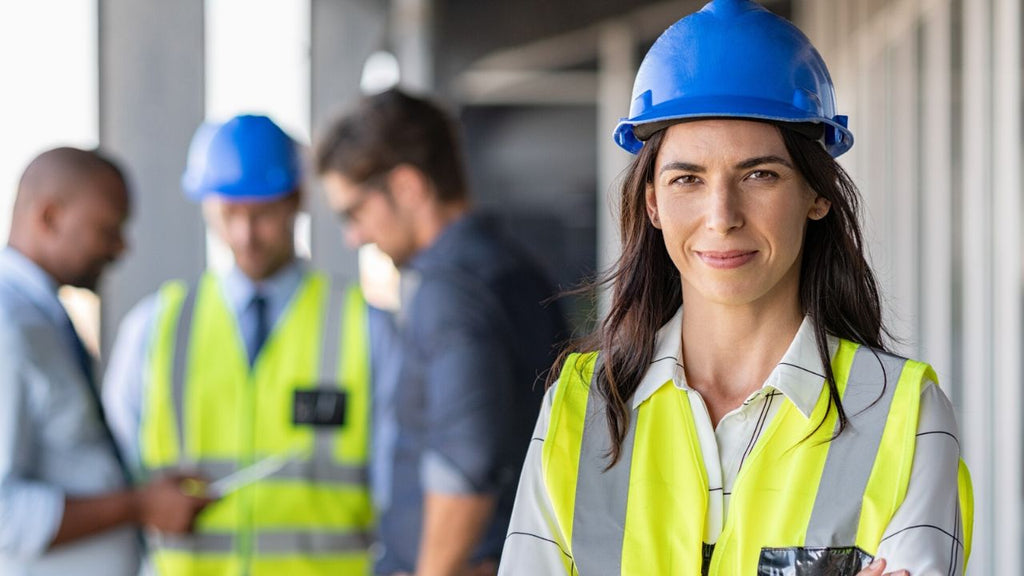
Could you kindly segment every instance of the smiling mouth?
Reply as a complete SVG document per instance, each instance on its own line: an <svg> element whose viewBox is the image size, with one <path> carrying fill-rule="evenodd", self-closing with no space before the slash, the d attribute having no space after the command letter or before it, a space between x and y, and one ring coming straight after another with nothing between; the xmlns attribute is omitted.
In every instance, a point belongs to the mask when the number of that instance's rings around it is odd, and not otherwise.
<svg viewBox="0 0 1024 576"><path fill-rule="evenodd" d="M741 250L734 250L730 251L697 251L696 253L702 262L713 268L720 269L732 269L740 267L751 261L757 253L757 251Z"/></svg>

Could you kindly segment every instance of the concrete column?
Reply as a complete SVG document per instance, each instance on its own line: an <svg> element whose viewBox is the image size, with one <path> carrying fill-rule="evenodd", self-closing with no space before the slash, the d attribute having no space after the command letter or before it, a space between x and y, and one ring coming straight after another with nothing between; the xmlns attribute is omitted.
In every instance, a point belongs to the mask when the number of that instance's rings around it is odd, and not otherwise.
<svg viewBox="0 0 1024 576"><path fill-rule="evenodd" d="M311 0L311 104L312 132L314 144L329 120L360 96L360 80L364 62L371 53L385 46L387 21L383 3L372 0ZM339 277L354 280L357 275L357 253L345 247L340 229L327 206L321 186L311 177L307 203L311 216L311 252L314 265Z"/></svg>
<svg viewBox="0 0 1024 576"><path fill-rule="evenodd" d="M922 88L927 97L921 99L922 113L922 202L922 257L921 302L921 356L934 366L945 390L953 396L954 405L960 405L961 389L953 371L953 249L952 128L952 12L948 1L940 1L925 14L923 23Z"/></svg>
<svg viewBox="0 0 1024 576"><path fill-rule="evenodd" d="M993 391L995 456L992 461L994 484L990 493L995 500L992 537L994 553L993 572L999 574L1022 573L1022 495L1024 488L1021 417L1024 400L1021 389L1022 379L1021 353L1024 343L1022 336L1022 250L1021 217L1022 158L1024 151L1020 127L1022 123L1022 33L1020 0L993 0L993 24L992 57L993 61L992 192L993 297L992 301L994 378L997 388Z"/></svg>
<svg viewBox="0 0 1024 576"><path fill-rule="evenodd" d="M888 67L891 71L887 83L890 106L889 119L889 188L886 201L886 260L890 266L891 288L886 294L890 315L889 327L904 343L904 348L897 348L910 356L920 358L921 347L920 343L921 277L919 264L922 258L920 237L921 217L920 164L920 103L918 87L920 58L916 34L906 34L898 37L887 51Z"/></svg>
<svg viewBox="0 0 1024 576"><path fill-rule="evenodd" d="M619 212L619 191L623 172L632 160L632 156L617 146L612 139L612 134L621 117L628 116L631 99L632 88L637 66L635 54L637 46L633 31L627 23L610 23L601 30L599 42L598 134L597 239L598 243L597 256L598 271L603 272L609 269L619 257L621 250L621 241L618 230ZM599 301L599 317L603 318L610 302L610 294L602 294Z"/></svg>
<svg viewBox="0 0 1024 576"><path fill-rule="evenodd" d="M99 135L100 145L124 162L134 197L133 215L129 228L130 251L120 265L108 275L101 292L103 300L101 342L106 355L119 322L130 307L168 278L196 278L204 266L205 233L198 208L184 199L179 185L190 137L204 115L204 5L202 0L99 0Z"/></svg>
<svg viewBox="0 0 1024 576"><path fill-rule="evenodd" d="M959 207L963 225L962 257L964 264L962 284L963 335L961 348L963 377L968 393L962 396L963 454L973 476L975 509L971 572L975 574L998 574L1002 568L997 563L996 539L1000 528L995 523L1000 508L1019 503L1019 493L997 494L994 462L1011 455L999 453L998 446L1004 441L995 434L995 394L999 386L995 379L993 346L993 294L992 285L994 257L991 239L993 220L993 163L993 137L992 10L990 0L962 2L962 151L962 201ZM1019 387L1021 382L1006 382L1005 387Z"/></svg>

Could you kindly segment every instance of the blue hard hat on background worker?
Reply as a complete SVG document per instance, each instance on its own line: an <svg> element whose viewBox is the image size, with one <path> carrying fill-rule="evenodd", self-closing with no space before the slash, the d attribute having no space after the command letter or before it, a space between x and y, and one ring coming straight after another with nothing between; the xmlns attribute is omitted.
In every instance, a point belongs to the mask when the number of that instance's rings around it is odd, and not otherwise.
<svg viewBox="0 0 1024 576"><path fill-rule="evenodd" d="M800 29L750 0L715 0L698 12L677 22L660 36L642 62L635 79L629 116L621 120L614 132L616 144L631 153L637 153L653 132L684 119L720 117L744 118L792 123L810 123L823 125L823 145L834 158L853 147L853 135L847 127L847 117L837 114L834 86L823 59Z"/></svg>
<svg viewBox="0 0 1024 576"><path fill-rule="evenodd" d="M230 201L265 201L283 197L296 189L301 181L301 162L297 143L269 118L261 115L239 115L223 123L205 123L198 128L189 149L186 169L182 178L182 187L188 197L196 202L210 195L216 195Z"/></svg>

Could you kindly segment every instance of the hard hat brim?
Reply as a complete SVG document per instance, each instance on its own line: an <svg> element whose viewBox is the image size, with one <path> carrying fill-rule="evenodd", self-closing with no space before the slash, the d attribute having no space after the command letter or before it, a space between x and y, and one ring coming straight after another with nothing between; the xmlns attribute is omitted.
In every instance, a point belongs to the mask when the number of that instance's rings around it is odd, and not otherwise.
<svg viewBox="0 0 1024 576"><path fill-rule="evenodd" d="M300 188L297 184L276 190L263 190L257 191L241 189L199 189L183 186L187 197L194 202L200 202L213 196L232 203L247 203L270 202L283 198L295 192Z"/></svg>
<svg viewBox="0 0 1024 576"><path fill-rule="evenodd" d="M633 154L639 153L647 139L657 131L686 120L715 118L731 118L782 123L809 124L825 124L825 136L823 144L831 156L837 157L849 150L853 144L853 135L840 118L829 119L819 116L817 112L808 111L769 100L752 97L724 96L703 96L691 98L681 98L660 104L635 117L621 119L614 132L614 139L619 146Z"/></svg>

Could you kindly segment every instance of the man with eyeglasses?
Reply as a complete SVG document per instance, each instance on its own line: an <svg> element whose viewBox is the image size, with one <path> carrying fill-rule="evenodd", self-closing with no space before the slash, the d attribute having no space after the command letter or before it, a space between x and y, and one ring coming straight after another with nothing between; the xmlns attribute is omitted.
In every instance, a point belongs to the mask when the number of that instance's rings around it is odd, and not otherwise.
<svg viewBox="0 0 1024 576"><path fill-rule="evenodd" d="M542 305L554 292L539 267L516 243L499 231L496 221L472 210L453 119L431 102L394 90L366 98L326 130L316 152L317 169L323 178L330 205L342 219L345 237L352 246L373 243L401 269L401 307L398 316L400 366L395 383L377 396L374 457L374 496L379 510L381 555L376 567L377 574L412 573L420 575L494 574L505 536L520 471L543 390L537 379L552 362L556 343L565 330L559 307Z"/></svg>

